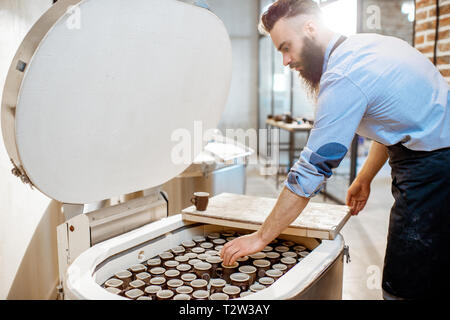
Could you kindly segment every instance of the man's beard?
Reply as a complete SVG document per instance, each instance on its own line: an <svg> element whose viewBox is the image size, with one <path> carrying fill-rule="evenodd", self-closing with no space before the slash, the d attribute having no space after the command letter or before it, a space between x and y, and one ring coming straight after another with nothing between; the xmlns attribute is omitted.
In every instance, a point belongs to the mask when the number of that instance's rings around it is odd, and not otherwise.
<svg viewBox="0 0 450 320"><path fill-rule="evenodd" d="M299 57L299 61L301 61L301 67L300 75L305 85L308 95L315 100L317 99L320 87L320 81L323 71L324 53L321 47L312 40L305 36L304 41L304 45Z"/></svg>

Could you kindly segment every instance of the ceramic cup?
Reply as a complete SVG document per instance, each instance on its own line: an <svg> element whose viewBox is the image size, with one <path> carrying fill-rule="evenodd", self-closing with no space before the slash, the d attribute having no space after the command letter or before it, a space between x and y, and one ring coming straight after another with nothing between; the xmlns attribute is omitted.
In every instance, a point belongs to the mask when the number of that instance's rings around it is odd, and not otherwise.
<svg viewBox="0 0 450 320"><path fill-rule="evenodd" d="M207 300L209 297L209 292L205 290L197 290L192 293L192 298L196 300Z"/></svg>
<svg viewBox="0 0 450 320"><path fill-rule="evenodd" d="M281 258L281 257L280 253L272 251L266 253L266 259L268 259L272 265L278 263Z"/></svg>
<svg viewBox="0 0 450 320"><path fill-rule="evenodd" d="M162 267L154 267L149 270L149 274L150 273L152 277L162 276L166 271L166 269Z"/></svg>
<svg viewBox="0 0 450 320"><path fill-rule="evenodd" d="M193 291L200 290L207 290L207 288L208 282L206 280L202 279L195 279L190 282L190 286L195 290Z"/></svg>
<svg viewBox="0 0 450 320"><path fill-rule="evenodd" d="M108 279L104 284L105 288L116 288L120 290L123 290L124 288L124 283L122 280L114 278L110 278L112 279Z"/></svg>
<svg viewBox="0 0 450 320"><path fill-rule="evenodd" d="M280 261L287 266L287 270L291 269L297 262L297 259L290 257L285 257L280 260Z"/></svg>
<svg viewBox="0 0 450 320"><path fill-rule="evenodd" d="M222 292L222 291L226 284L226 282L224 279L216 278L210 280L210 292L211 294L218 293Z"/></svg>
<svg viewBox="0 0 450 320"><path fill-rule="evenodd" d="M270 269L270 261L265 259L260 259L262 260L257 260L253 261L253 265L257 268L257 277L263 277L265 276L265 272Z"/></svg>
<svg viewBox="0 0 450 320"><path fill-rule="evenodd" d="M172 253L176 256L184 255L186 250L183 246L177 246L171 249Z"/></svg>
<svg viewBox="0 0 450 320"><path fill-rule="evenodd" d="M224 265L223 261L221 264L222 270L222 278L227 281L228 284L230 281L230 275L233 273L237 272L239 265L238 261L231 265Z"/></svg>
<svg viewBox="0 0 450 320"><path fill-rule="evenodd" d="M146 285L146 283L144 281L140 280L135 280L131 282L130 281L129 287L133 289L137 289L144 290L144 289Z"/></svg>
<svg viewBox="0 0 450 320"><path fill-rule="evenodd" d="M301 245L297 245L292 248L292 249L298 253L306 250L306 247L305 247Z"/></svg>
<svg viewBox="0 0 450 320"><path fill-rule="evenodd" d="M205 211L208 205L209 199L209 193L205 192L196 192L193 195L192 199L191 197L191 203L195 205L197 211Z"/></svg>
<svg viewBox="0 0 450 320"><path fill-rule="evenodd" d="M295 260L298 256L296 252L292 251L288 251L283 253L282 252L282 257L288 257L295 258Z"/></svg>
<svg viewBox="0 0 450 320"><path fill-rule="evenodd" d="M141 296L136 299L137 300L152 300L152 298L148 296Z"/></svg>
<svg viewBox="0 0 450 320"><path fill-rule="evenodd" d="M282 245L288 247L292 247L296 245L294 242L290 241L286 241L282 242Z"/></svg>
<svg viewBox="0 0 450 320"><path fill-rule="evenodd" d="M148 272L151 268L157 267L161 267L162 263L160 258L152 258L147 261L147 268Z"/></svg>
<svg viewBox="0 0 450 320"><path fill-rule="evenodd" d="M187 260L196 259L198 255L198 254L191 252L186 253L185 256L189 259Z"/></svg>
<svg viewBox="0 0 450 320"><path fill-rule="evenodd" d="M206 249L204 250L210 249L214 247L214 244L211 242L202 242L200 245L200 247Z"/></svg>
<svg viewBox="0 0 450 320"><path fill-rule="evenodd" d="M151 286L147 286L144 290L145 294L146 294L150 297L152 297L152 299L156 299L156 293L161 290L163 290L161 286L157 285L149 285Z"/></svg>
<svg viewBox="0 0 450 320"><path fill-rule="evenodd" d="M136 274L147 271L147 267L142 264L136 264L130 267L130 271L131 271L133 275L133 279L135 279Z"/></svg>
<svg viewBox="0 0 450 320"><path fill-rule="evenodd" d="M211 264L212 268L211 269L211 277L213 278L217 278L221 277L223 273L223 269L221 265L221 263L224 261L218 256L209 256L206 258L206 262L210 264Z"/></svg>
<svg viewBox="0 0 450 320"><path fill-rule="evenodd" d="M226 243L226 240L221 238L216 239L212 240L212 242L215 246L220 245L222 245Z"/></svg>
<svg viewBox="0 0 450 320"><path fill-rule="evenodd" d="M236 260L239 264L240 265L251 265L251 258L250 260L249 256L243 256L241 257Z"/></svg>
<svg viewBox="0 0 450 320"><path fill-rule="evenodd" d="M188 264L184 263L180 264L175 268L180 272L181 276L182 275L186 273L188 273L192 271L192 266Z"/></svg>
<svg viewBox="0 0 450 320"><path fill-rule="evenodd" d="M167 251L162 253L158 256L161 260L163 264L164 262L169 260L174 259L174 255L170 252Z"/></svg>
<svg viewBox="0 0 450 320"><path fill-rule="evenodd" d="M249 255L249 257L251 260L252 263L254 260L258 260L265 259L266 257L266 253L262 252L259 252L255 253L251 255Z"/></svg>
<svg viewBox="0 0 450 320"><path fill-rule="evenodd" d="M184 282L182 280L178 279L172 279L167 281L167 287L168 289L173 291L176 295L177 294L176 289L184 285Z"/></svg>
<svg viewBox="0 0 450 320"><path fill-rule="evenodd" d="M180 271L179 271L175 269L170 269L172 270L167 270L164 274L164 275L167 280L168 281L172 279L180 279L181 274Z"/></svg>
<svg viewBox="0 0 450 320"><path fill-rule="evenodd" d="M258 279L258 283L266 287L267 287L273 284L274 283L274 279L270 277L263 277Z"/></svg>
<svg viewBox="0 0 450 320"><path fill-rule="evenodd" d="M126 297L130 299L135 300L141 296L145 295L144 294L144 292L142 290L138 289L132 289L125 292L125 297Z"/></svg>
<svg viewBox="0 0 450 320"><path fill-rule="evenodd" d="M263 285L258 283L256 283L250 286L250 291L254 293L262 290L266 288L267 287Z"/></svg>
<svg viewBox="0 0 450 320"><path fill-rule="evenodd" d="M277 269L270 269L266 271L265 275L274 279L275 281L279 279L283 274L283 272Z"/></svg>
<svg viewBox="0 0 450 320"><path fill-rule="evenodd" d="M247 292L241 292L240 294L240 298L243 298L250 295L254 293L255 292L249 291L245 291Z"/></svg>
<svg viewBox="0 0 450 320"><path fill-rule="evenodd" d="M239 287L232 285L227 285L229 286L225 286L222 291L229 296L230 299L234 299L239 297L241 290Z"/></svg>
<svg viewBox="0 0 450 320"><path fill-rule="evenodd" d="M285 246L284 246L280 245L282 246L277 246L275 247L275 251L281 254L285 252L289 251L289 247Z"/></svg>
<svg viewBox="0 0 450 320"><path fill-rule="evenodd" d="M132 280L133 276L131 272L127 270L123 270L116 273L115 276L116 278L123 281L123 287L122 285L123 290L127 289L129 285L129 284Z"/></svg>
<svg viewBox="0 0 450 320"><path fill-rule="evenodd" d="M190 240L185 240L187 241L184 241L180 244L185 248L185 252L187 253L190 252L192 248L196 246L196 243L194 241Z"/></svg>
<svg viewBox="0 0 450 320"><path fill-rule="evenodd" d="M256 281L257 273L257 269L255 266L245 265L238 268L238 270L239 272L247 274L250 276L250 285L254 283Z"/></svg>
<svg viewBox="0 0 450 320"><path fill-rule="evenodd" d="M113 294L117 295L121 295L122 291L121 289L113 287L108 287L106 288L105 289L105 290Z"/></svg>
<svg viewBox="0 0 450 320"><path fill-rule="evenodd" d="M173 298L173 300L191 300L191 296L186 294L176 294Z"/></svg>
<svg viewBox="0 0 450 320"><path fill-rule="evenodd" d="M229 300L229 296L227 294L220 292L216 292L218 293L214 293L210 295L209 300Z"/></svg>
<svg viewBox="0 0 450 320"><path fill-rule="evenodd" d="M173 259L181 264L186 263L189 261L189 257L186 255L179 255L181 256L177 256Z"/></svg>
<svg viewBox="0 0 450 320"><path fill-rule="evenodd" d="M168 300L172 299L174 295L173 291L169 290L161 290L156 293L156 299L159 300Z"/></svg>
<svg viewBox="0 0 450 320"><path fill-rule="evenodd" d="M164 289L166 288L166 282L167 280L162 276L158 276L150 279L150 285L154 285L161 286L163 290Z"/></svg>
<svg viewBox="0 0 450 320"><path fill-rule="evenodd" d="M197 254L198 255L204 253L206 251L205 248L199 247L195 247L191 249L192 252Z"/></svg>
<svg viewBox="0 0 450 320"><path fill-rule="evenodd" d="M195 280L196 279L196 275L193 273L186 273L181 275L181 280L183 280L185 286L186 285L190 285L191 281Z"/></svg>
<svg viewBox="0 0 450 320"><path fill-rule="evenodd" d="M176 268L179 264L179 262L175 260L168 260L164 262L164 266L163 267L167 270L172 270L176 269Z"/></svg>
<svg viewBox="0 0 450 320"><path fill-rule="evenodd" d="M151 276L148 272L142 272L137 274L136 275L136 280L140 280L144 282L147 286L149 284Z"/></svg>
<svg viewBox="0 0 450 320"><path fill-rule="evenodd" d="M207 238L211 241L215 239L221 238L220 237L220 233L216 232L212 232L207 234Z"/></svg>
<svg viewBox="0 0 450 320"><path fill-rule="evenodd" d="M263 248L262 252L266 253L269 252L273 251L273 247L269 246L265 246L267 247Z"/></svg>
<svg viewBox="0 0 450 320"><path fill-rule="evenodd" d="M247 291L250 285L250 277L248 274L239 272L238 273L234 273L230 275L231 284L235 286L236 286L240 287L241 291Z"/></svg>
<svg viewBox="0 0 450 320"><path fill-rule="evenodd" d="M206 238L205 237L201 235L196 235L198 236L195 236L191 239L197 244L199 244L206 241Z"/></svg>
<svg viewBox="0 0 450 320"><path fill-rule="evenodd" d="M277 264L272 265L272 268L275 269L279 270L284 273L287 271L287 266L285 264L279 263Z"/></svg>
<svg viewBox="0 0 450 320"><path fill-rule="evenodd" d="M184 285L180 286L176 288L176 293L179 294L184 294L191 295L193 292L194 291L192 287Z"/></svg>

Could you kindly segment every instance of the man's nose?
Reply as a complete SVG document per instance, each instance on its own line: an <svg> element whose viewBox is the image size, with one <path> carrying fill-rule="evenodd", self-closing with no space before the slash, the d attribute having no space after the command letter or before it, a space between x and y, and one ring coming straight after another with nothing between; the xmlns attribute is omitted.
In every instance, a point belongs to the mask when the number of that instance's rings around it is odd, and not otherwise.
<svg viewBox="0 0 450 320"><path fill-rule="evenodd" d="M288 55L283 55L283 64L284 66L288 66L292 61L291 57Z"/></svg>

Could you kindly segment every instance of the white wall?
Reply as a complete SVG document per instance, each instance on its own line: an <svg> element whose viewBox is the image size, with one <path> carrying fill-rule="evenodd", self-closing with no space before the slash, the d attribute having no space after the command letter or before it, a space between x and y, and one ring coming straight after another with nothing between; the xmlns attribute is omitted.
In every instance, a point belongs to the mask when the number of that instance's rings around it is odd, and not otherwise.
<svg viewBox="0 0 450 320"><path fill-rule="evenodd" d="M1 139L0 144L0 299L46 299L54 296L54 289L57 279L56 232L56 225L60 223L59 204L47 198L37 191L31 189L10 173L12 166ZM3 91L4 82L10 63L23 38L32 25L51 5L52 0L0 0L0 97Z"/></svg>
<svg viewBox="0 0 450 320"><path fill-rule="evenodd" d="M224 23L230 36L233 54L233 60L232 81L229 95L226 107L219 125L219 129L225 134L225 130L229 128L234 129L241 128L246 130L257 127L258 71L258 32L257 28L259 20L258 5L259 0L204 0L209 6L211 11L217 15ZM193 3L196 0L180 0L184 2Z"/></svg>

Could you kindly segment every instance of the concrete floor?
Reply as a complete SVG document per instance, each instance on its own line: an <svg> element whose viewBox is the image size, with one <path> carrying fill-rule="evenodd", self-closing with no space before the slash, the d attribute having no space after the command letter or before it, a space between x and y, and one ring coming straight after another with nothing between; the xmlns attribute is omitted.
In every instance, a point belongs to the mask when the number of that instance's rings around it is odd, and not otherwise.
<svg viewBox="0 0 450 320"><path fill-rule="evenodd" d="M342 230L341 233L350 249L351 262L344 265L343 300L371 300L382 299L381 284L384 256L385 251L390 209L394 201L390 191L391 180L388 168L384 168L374 180L372 184L371 195L365 209L356 216L351 217ZM247 168L247 194L250 195L277 198L282 188L282 184L276 189L274 178L266 178L260 175L257 169ZM321 194L310 200L316 202L324 202L324 198Z"/></svg>

